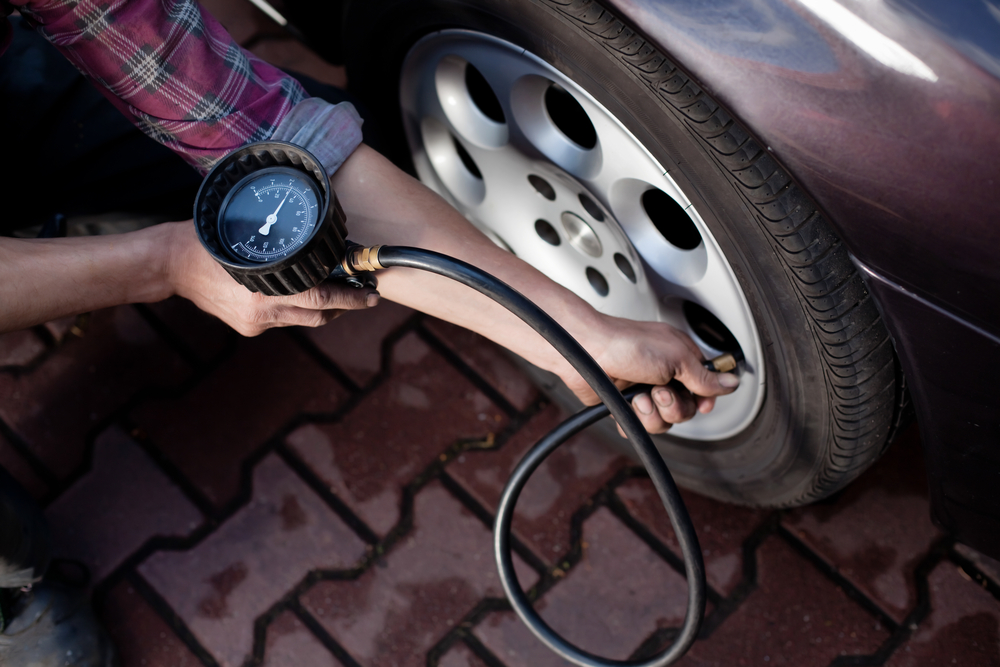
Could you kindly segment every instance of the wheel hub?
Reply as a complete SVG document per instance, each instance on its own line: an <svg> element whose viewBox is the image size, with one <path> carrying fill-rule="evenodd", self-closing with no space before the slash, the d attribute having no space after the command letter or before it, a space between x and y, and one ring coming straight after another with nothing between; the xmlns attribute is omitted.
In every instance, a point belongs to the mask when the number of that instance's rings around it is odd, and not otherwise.
<svg viewBox="0 0 1000 667"><path fill-rule="evenodd" d="M734 436L750 424L764 399L762 348L747 301L732 270L702 218L667 171L609 111L563 73L515 45L478 32L451 30L430 34L413 46L403 66L400 99L408 138L418 175L489 237L605 313L629 319L666 322L690 334L708 357L738 348L746 359L740 389L719 399L713 412L674 427L670 435L709 442Z"/></svg>

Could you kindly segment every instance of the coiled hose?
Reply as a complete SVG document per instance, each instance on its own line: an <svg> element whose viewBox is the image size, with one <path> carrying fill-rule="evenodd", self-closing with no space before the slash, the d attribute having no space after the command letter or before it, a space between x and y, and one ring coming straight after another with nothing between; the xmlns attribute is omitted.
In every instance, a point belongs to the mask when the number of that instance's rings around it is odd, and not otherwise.
<svg viewBox="0 0 1000 667"><path fill-rule="evenodd" d="M395 266L422 270L444 276L470 287L490 298L517 316L547 340L578 371L604 404L585 409L562 423L535 445L518 464L503 491L494 526L494 551L501 582L507 597L518 616L539 639L562 658L581 667L664 667L679 659L695 640L707 602L704 565L693 525L667 467L629 404L608 376L584 349L557 323L537 306L500 280L469 264L436 252L407 247L382 246L364 251L366 266L352 266L360 270ZM659 654L647 660L635 661L608 660L579 649L555 633L535 611L519 584L514 569L510 543L510 533L515 506L520 493L531 475L552 451L579 431L610 413L625 433L650 477L671 520L683 558L688 586L688 602L684 622L674 642Z"/></svg>

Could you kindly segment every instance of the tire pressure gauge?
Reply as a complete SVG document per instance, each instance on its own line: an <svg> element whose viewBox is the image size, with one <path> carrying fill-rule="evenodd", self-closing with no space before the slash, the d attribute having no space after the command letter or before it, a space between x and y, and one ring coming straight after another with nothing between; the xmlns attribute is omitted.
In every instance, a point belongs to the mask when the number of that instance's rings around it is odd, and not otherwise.
<svg viewBox="0 0 1000 667"><path fill-rule="evenodd" d="M294 145L280 142L262 142L245 146L220 160L206 176L196 197L194 219L202 244L235 280L252 291L274 296L295 294L310 289L329 277L344 257L347 249L345 215L330 186L328 176L319 161L307 151Z"/></svg>

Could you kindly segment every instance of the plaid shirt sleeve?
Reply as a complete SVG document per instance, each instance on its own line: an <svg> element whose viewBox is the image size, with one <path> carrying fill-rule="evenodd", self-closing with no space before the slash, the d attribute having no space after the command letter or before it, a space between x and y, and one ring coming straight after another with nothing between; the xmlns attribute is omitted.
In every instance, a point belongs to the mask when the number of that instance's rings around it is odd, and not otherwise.
<svg viewBox="0 0 1000 667"><path fill-rule="evenodd" d="M29 20L143 132L176 152L202 173L207 172L218 159L246 143L273 138L294 142L314 152L331 174L361 142L360 119L350 103L334 105L309 97L297 81L240 48L222 27L193 0L7 0Z"/></svg>

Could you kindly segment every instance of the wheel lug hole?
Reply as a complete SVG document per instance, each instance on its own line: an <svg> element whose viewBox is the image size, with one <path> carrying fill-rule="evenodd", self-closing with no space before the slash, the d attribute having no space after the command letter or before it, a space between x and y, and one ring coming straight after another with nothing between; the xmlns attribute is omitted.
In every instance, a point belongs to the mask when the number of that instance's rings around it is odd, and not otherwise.
<svg viewBox="0 0 1000 667"><path fill-rule="evenodd" d="M602 273L592 267L587 267L586 272L587 279L597 294L602 297L606 297L609 293L609 285Z"/></svg>
<svg viewBox="0 0 1000 667"><path fill-rule="evenodd" d="M561 244L561 239L556 229L548 222L542 219L538 219L535 223L535 228L536 232L541 239L553 246L557 246Z"/></svg>
<svg viewBox="0 0 1000 667"><path fill-rule="evenodd" d="M581 193L579 196L579 201L588 214L594 219L599 222L605 222L605 216L603 212L600 208L588 195Z"/></svg>
<svg viewBox="0 0 1000 667"><path fill-rule="evenodd" d="M613 257L615 263L619 270L631 283L636 284L637 282L637 277L633 267L626 257L620 253L615 253Z"/></svg>
<svg viewBox="0 0 1000 667"><path fill-rule="evenodd" d="M546 199L550 201L554 201L556 197L556 192L549 182L537 175L532 174L528 176L528 181L536 191Z"/></svg>

